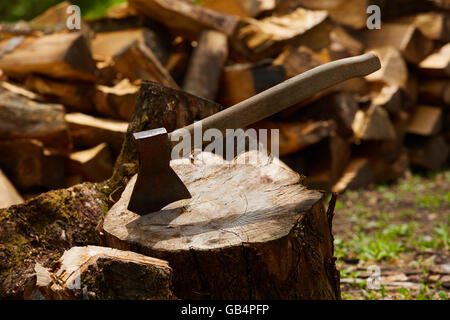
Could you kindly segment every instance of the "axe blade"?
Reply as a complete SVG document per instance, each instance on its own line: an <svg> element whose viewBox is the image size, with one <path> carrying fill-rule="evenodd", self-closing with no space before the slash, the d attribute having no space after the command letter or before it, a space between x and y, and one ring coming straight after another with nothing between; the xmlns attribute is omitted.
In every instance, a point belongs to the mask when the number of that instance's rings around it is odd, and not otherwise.
<svg viewBox="0 0 450 320"><path fill-rule="evenodd" d="M128 205L128 210L138 214L143 215L161 210L165 206L178 200L187 199L192 197L185 185L170 166L170 159L171 151L168 134L165 128L161 128L134 133L134 137L136 141L139 158L139 167L137 179Z"/></svg>

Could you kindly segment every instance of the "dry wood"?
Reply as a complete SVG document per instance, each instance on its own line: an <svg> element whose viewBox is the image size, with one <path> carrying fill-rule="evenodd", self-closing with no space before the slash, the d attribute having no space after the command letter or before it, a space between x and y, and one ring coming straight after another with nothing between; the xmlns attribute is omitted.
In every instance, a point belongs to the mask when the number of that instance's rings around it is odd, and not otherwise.
<svg viewBox="0 0 450 320"><path fill-rule="evenodd" d="M113 60L114 61L113 68L118 72L122 74L122 76L128 78L132 81L139 80L139 79L156 81L168 86L176 88L178 87L177 85L165 68L161 64L161 62L157 59L152 50L142 43L138 41L134 41L120 50L114 55Z"/></svg>
<svg viewBox="0 0 450 320"><path fill-rule="evenodd" d="M220 86L220 94L219 101L226 107L230 106L247 99L280 83L285 79L285 69L281 66L273 66L270 61L261 61L263 62L252 64L238 64L225 67L223 73Z"/></svg>
<svg viewBox="0 0 450 320"><path fill-rule="evenodd" d="M394 21L401 23L412 23L417 26L424 35L430 39L435 40L446 42L450 41L450 17L447 13L441 12L428 12L399 18Z"/></svg>
<svg viewBox="0 0 450 320"><path fill-rule="evenodd" d="M440 169L445 163L448 158L449 152L450 152L449 147L445 140L442 136L433 136L429 137L413 136L408 136L405 144L408 148L408 152L412 167L413 166L435 171Z"/></svg>
<svg viewBox="0 0 450 320"><path fill-rule="evenodd" d="M167 205L164 210L144 216L139 216L127 210L128 200L136 179L132 178L121 198L107 214L103 227L109 245L116 248L130 250L169 261L174 273L173 280L174 293L178 298L243 299L336 299L339 295L337 276L332 255L332 237L322 203L320 193L308 190L300 184L299 176L277 160L270 161L256 152L244 154L233 163L223 163L223 159L208 153L201 153L192 161L173 161L172 166L187 186L194 198ZM241 165L239 161L253 156L261 156L259 163ZM311 275L310 265L314 265L314 276Z"/></svg>
<svg viewBox="0 0 450 320"><path fill-rule="evenodd" d="M93 103L94 91L94 85L89 83L77 82L56 81L45 77L35 75L31 75L26 78L24 83L26 87L44 96L49 100L53 102L60 103L75 110L86 112L90 112L94 111Z"/></svg>
<svg viewBox="0 0 450 320"><path fill-rule="evenodd" d="M419 65L419 71L425 74L435 76L450 76L450 44L446 44L436 52L425 58Z"/></svg>
<svg viewBox="0 0 450 320"><path fill-rule="evenodd" d="M2 150L2 157L0 157L0 165L5 171L17 187L21 189L25 189L33 187L38 187L59 188L65 186L65 161L63 156L51 152L45 149L42 143L36 140L0 140L0 150Z"/></svg>
<svg viewBox="0 0 450 320"><path fill-rule="evenodd" d="M341 26L336 26L330 33L330 43L329 47L330 53L330 59L335 60L345 58L349 56L354 56L362 54L364 49L364 45L357 39L351 35Z"/></svg>
<svg viewBox="0 0 450 320"><path fill-rule="evenodd" d="M197 96L212 100L215 100L218 91L220 78L222 74L223 68L228 56L228 46L226 34L214 31L203 31L198 40L198 44L194 51L184 80L183 89L184 90Z"/></svg>
<svg viewBox="0 0 450 320"><path fill-rule="evenodd" d="M120 152L125 135L128 126L128 122L98 118L80 113L70 113L65 115L65 119L70 129L73 139L75 147L82 149L91 148L105 142L111 147L114 157Z"/></svg>
<svg viewBox="0 0 450 320"><path fill-rule="evenodd" d="M17 204L23 203L24 200L11 182L1 169L0 170L0 209L6 208Z"/></svg>
<svg viewBox="0 0 450 320"><path fill-rule="evenodd" d="M352 125L355 137L362 140L392 140L396 138L396 133L392 123L386 110L379 106L375 105L371 105L367 111L360 110L356 113L354 121Z"/></svg>
<svg viewBox="0 0 450 320"><path fill-rule="evenodd" d="M419 92L419 100L421 103L439 105L450 105L450 80L444 79L436 79L430 78L432 79L421 79L420 84L418 88Z"/></svg>
<svg viewBox="0 0 450 320"><path fill-rule="evenodd" d="M197 38L201 31L208 29L212 29L223 33L230 37L234 32L238 21L234 16L225 14L195 5L186 1L180 0L129 0L129 6L139 13L149 17L153 20L161 23L169 28L186 35Z"/></svg>
<svg viewBox="0 0 450 320"><path fill-rule="evenodd" d="M166 62L168 55L167 49L165 44L156 34L153 30L146 28L137 28L132 29L97 33L92 42L92 54L94 59L98 61L106 61L112 57L123 48L131 44L132 42L137 41L144 44L149 48L150 48L158 60L162 63Z"/></svg>
<svg viewBox="0 0 450 320"><path fill-rule="evenodd" d="M129 79L124 79L113 87L111 87L100 85L97 86L94 100L95 104L95 108L100 114L105 115L111 118L128 121L131 119L139 87L130 83Z"/></svg>
<svg viewBox="0 0 450 320"><path fill-rule="evenodd" d="M371 5L379 5L383 18L396 17L406 14L429 10L431 6L430 2L419 0L336 0L299 0L298 3L309 8L319 10L328 10L331 17L336 21L354 28L359 29L366 27L368 15L367 14L367 8Z"/></svg>
<svg viewBox="0 0 450 320"><path fill-rule="evenodd" d="M45 36L35 39L28 39L14 50L0 57L0 67L7 75L16 76L20 76L35 73L46 75L55 78L70 80L97 81L98 72L95 63L92 58L85 37L80 33L67 33L65 34L56 34Z"/></svg>
<svg viewBox="0 0 450 320"><path fill-rule="evenodd" d="M270 130L275 129L279 129L279 155L283 156L295 153L311 145L312 145L329 136L332 131L334 131L336 127L334 121L321 121L313 122L315 121L295 122L284 122L267 120L263 120L250 126L253 128L258 129L266 129ZM270 134L268 134L268 148L270 149L271 145Z"/></svg>
<svg viewBox="0 0 450 320"><path fill-rule="evenodd" d="M0 82L0 84L2 88L14 93L25 97L31 100L46 102L47 99L42 96L41 95L34 92L30 91L23 87L7 81L4 80Z"/></svg>
<svg viewBox="0 0 450 320"><path fill-rule="evenodd" d="M367 30L362 33L362 40L368 50L378 47L389 46L397 48L403 55L406 60L410 63L415 64L419 63L432 52L434 46L433 41L425 37L415 25L411 24L390 23L384 22L381 30Z"/></svg>
<svg viewBox="0 0 450 320"><path fill-rule="evenodd" d="M113 170L113 161L110 149L106 143L103 143L95 147L87 150L75 152L70 155L68 163L68 170L70 175L82 175L83 181L98 182L106 180L111 177Z"/></svg>
<svg viewBox="0 0 450 320"><path fill-rule="evenodd" d="M385 47L371 48L371 51L374 51L380 59L382 68L377 71L365 77L368 81L375 82L382 82L388 85L395 86L402 88L406 88L408 80L408 74L409 74L407 65L400 51L394 47L390 46Z"/></svg>
<svg viewBox="0 0 450 320"><path fill-rule="evenodd" d="M262 13L268 11L275 9L276 5L276 0L207 0L200 2L200 6L224 13L238 16L243 17L256 17Z"/></svg>
<svg viewBox="0 0 450 320"><path fill-rule="evenodd" d="M286 78L290 78L314 68L326 62L317 54L307 47L303 46L297 47L289 46L274 60L273 65L279 65L283 66L286 71Z"/></svg>
<svg viewBox="0 0 450 320"><path fill-rule="evenodd" d="M39 103L5 90L0 90L0 139L36 139L41 141L48 147L54 148L63 151L67 151L71 149L72 143L69 130L64 118L64 109L61 105L45 104Z"/></svg>
<svg viewBox="0 0 450 320"><path fill-rule="evenodd" d="M33 298L43 298L49 300L155 300L162 299L166 300L174 298L170 290L172 271L167 262L162 260L149 257L129 251L123 251L110 248L94 246L74 247L64 252L63 256L59 259L55 270L49 270L38 264L34 267L37 274L36 281L36 289Z"/></svg>
<svg viewBox="0 0 450 320"><path fill-rule="evenodd" d="M364 158L353 158L350 162L344 171L341 177L337 183L332 187L332 191L337 193L341 193L347 190L357 189L367 187L372 181L372 174L370 169L370 165L368 160Z"/></svg>
<svg viewBox="0 0 450 320"><path fill-rule="evenodd" d="M330 23L327 19L328 15L326 11L313 11L301 8L299 8L295 11L285 16L273 16L259 20L248 19L240 25L239 29L231 42L233 50L237 55L244 57L253 61L257 61L263 58L271 57L279 53L283 47L288 44L303 44L312 47L323 47L322 38L325 38L325 47L329 40Z"/></svg>
<svg viewBox="0 0 450 320"><path fill-rule="evenodd" d="M442 109L437 107L420 105L421 106L417 106L411 114L411 117L407 126L407 132L424 136L429 136L433 135L437 133L441 130L442 126Z"/></svg>

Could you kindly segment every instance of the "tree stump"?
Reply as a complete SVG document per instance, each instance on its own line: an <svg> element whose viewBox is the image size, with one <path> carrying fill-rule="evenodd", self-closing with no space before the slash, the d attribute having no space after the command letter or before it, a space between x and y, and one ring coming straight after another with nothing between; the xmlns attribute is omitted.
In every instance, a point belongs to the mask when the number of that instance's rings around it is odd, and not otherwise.
<svg viewBox="0 0 450 320"><path fill-rule="evenodd" d="M331 227L323 206L321 193L307 189L302 185L300 176L278 160L265 157L255 150L239 155L233 162L225 162L221 157L208 153L201 153L192 159L176 160L170 163L191 193L193 198L178 201L167 206L160 211L141 216L127 210L128 202L136 180L136 175L131 179L120 199L107 214L103 226L108 245L118 249L129 250L168 261L173 271L173 293L181 299L339 299L339 277L334 263ZM248 162L255 155L259 156L257 162Z"/></svg>

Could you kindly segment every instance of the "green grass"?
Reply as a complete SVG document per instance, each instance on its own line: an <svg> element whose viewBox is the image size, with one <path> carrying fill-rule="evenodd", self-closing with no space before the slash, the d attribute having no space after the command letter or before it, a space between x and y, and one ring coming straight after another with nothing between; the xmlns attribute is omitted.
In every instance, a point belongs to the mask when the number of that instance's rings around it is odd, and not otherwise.
<svg viewBox="0 0 450 320"><path fill-rule="evenodd" d="M20 20L24 20L28 21L44 12L47 9L61 2L60 0L8 0L0 2L0 21L6 21L11 22ZM83 18L95 18L102 17L110 6L125 2L127 0L71 0L72 4L80 6Z"/></svg>

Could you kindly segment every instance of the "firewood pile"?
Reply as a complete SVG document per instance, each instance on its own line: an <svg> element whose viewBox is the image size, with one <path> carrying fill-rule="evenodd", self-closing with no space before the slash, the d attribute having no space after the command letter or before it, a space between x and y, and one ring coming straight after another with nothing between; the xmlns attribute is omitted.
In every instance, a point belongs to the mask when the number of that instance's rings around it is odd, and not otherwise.
<svg viewBox="0 0 450 320"><path fill-rule="evenodd" d="M450 15L445 1L408 1L242 0L130 0L124 4L112 7L104 18L81 21L81 30L69 31L66 26L68 2L63 2L28 22L4 23L0 24L0 188L0 207L6 207L47 190L73 186L85 181L98 182L111 177L115 160L120 152L142 80L149 80L218 102L226 108L321 64L370 51L375 51L382 61L382 69L366 78L353 79L323 92L311 99L255 124L254 128L280 129L280 158L293 169L306 176L305 183L312 188L336 192L394 181L410 167L437 170L448 161L450 137ZM367 29L367 5L379 4L383 18L380 31Z"/></svg>

